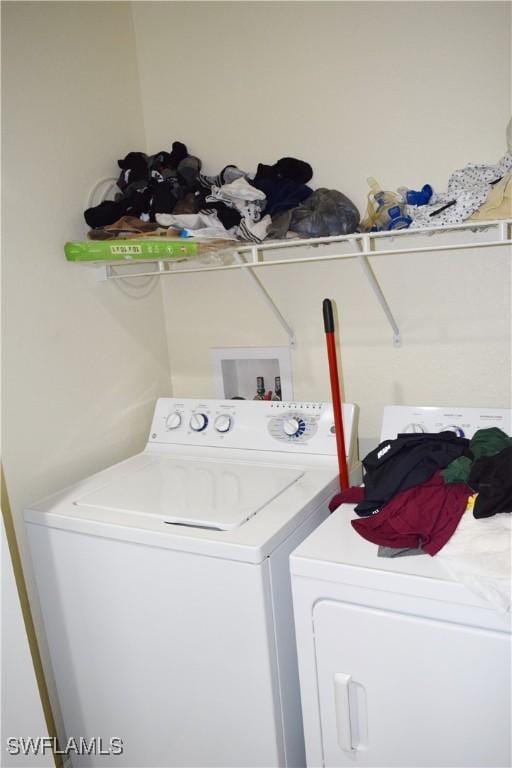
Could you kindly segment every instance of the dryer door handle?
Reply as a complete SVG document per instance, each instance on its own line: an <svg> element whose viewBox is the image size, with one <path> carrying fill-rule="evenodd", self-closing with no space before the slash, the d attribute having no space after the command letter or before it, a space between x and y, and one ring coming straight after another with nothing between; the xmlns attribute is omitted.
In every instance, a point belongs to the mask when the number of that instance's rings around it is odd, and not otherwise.
<svg viewBox="0 0 512 768"><path fill-rule="evenodd" d="M350 712L350 695L349 691L350 685L352 679L351 675L337 672L334 676L335 709L336 715L337 739L339 747L345 752L355 752L352 741L352 736Z"/></svg>

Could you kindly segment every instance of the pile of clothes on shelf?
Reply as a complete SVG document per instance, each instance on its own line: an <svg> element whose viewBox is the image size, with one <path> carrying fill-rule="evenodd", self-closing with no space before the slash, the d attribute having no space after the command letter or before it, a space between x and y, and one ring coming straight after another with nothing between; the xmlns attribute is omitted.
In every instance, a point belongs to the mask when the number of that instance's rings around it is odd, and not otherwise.
<svg viewBox="0 0 512 768"><path fill-rule="evenodd" d="M508 151L496 164L468 164L463 168L454 171L448 180L446 192L435 192L430 184L425 184L419 191L400 186L396 192L382 190L373 176L367 179L370 189L366 214L361 224L362 231L371 231L448 226L460 224L467 221L482 221L512 218L512 118L507 129L507 139Z"/></svg>
<svg viewBox="0 0 512 768"><path fill-rule="evenodd" d="M197 156L190 155L185 144L175 141L170 152L165 151L149 156L141 152L131 152L117 162L121 170L117 184L119 191L113 200L107 200L86 210L84 216L91 229L90 239L111 239L123 237L196 236L260 243L267 238L279 239L287 236L314 237L349 234L357 230L360 218L357 208L342 192L323 188L313 190L308 184L314 175L310 163L291 157L283 157L271 166L260 162L254 176L234 165L227 165L215 177L201 174L202 162Z"/></svg>
<svg viewBox="0 0 512 768"><path fill-rule="evenodd" d="M438 433L408 433L398 435L396 439L383 441L363 459L364 486L351 488L338 494L331 501L329 510L334 511L341 503L358 503L354 510L360 517L352 521L352 526L362 537L379 546L378 555L384 557L398 557L424 554L435 555L446 550L446 556L459 577L468 577L475 587L499 607L506 610L510 608L510 537L512 529L510 514L495 523L481 524L499 513L512 513L512 438L496 427L478 430L470 441L450 431ZM454 536L463 518L462 536Z"/></svg>

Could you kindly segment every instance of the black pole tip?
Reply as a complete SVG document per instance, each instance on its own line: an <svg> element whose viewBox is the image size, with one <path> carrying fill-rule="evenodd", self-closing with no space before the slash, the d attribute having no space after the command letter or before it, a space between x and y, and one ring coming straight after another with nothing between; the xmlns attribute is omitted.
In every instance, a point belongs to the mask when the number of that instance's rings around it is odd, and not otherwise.
<svg viewBox="0 0 512 768"><path fill-rule="evenodd" d="M323 300L323 306L324 328L326 333L334 333L334 320L333 313L332 304L331 300L327 298Z"/></svg>

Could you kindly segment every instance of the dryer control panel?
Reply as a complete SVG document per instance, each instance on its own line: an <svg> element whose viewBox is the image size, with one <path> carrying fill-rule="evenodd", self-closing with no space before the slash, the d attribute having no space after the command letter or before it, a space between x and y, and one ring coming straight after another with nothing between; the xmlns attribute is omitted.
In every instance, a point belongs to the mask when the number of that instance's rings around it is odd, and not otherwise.
<svg viewBox="0 0 512 768"><path fill-rule="evenodd" d="M512 435L512 409L482 408L471 408L412 406L386 406L384 410L381 435L381 441L393 439L400 433L437 433L443 431L452 431L459 436L471 439L477 430L490 427L498 427L508 435Z"/></svg>
<svg viewBox="0 0 512 768"><path fill-rule="evenodd" d="M284 451L336 455L336 446L332 405L328 403L311 402L252 401L162 398L157 400L148 443L190 446L195 445L271 451ZM343 414L345 443L349 459L356 451L358 407L352 404L343 404Z"/></svg>

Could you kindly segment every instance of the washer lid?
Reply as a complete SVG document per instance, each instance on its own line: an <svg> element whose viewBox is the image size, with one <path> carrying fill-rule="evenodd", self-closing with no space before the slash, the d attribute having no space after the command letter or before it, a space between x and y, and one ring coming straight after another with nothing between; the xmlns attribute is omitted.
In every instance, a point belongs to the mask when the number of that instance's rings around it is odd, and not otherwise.
<svg viewBox="0 0 512 768"><path fill-rule="evenodd" d="M75 500L75 506L152 516L172 525L217 530L229 530L240 526L301 477L304 473L294 469L236 462L225 462L187 458L155 457L140 469L119 477L107 484Z"/></svg>

